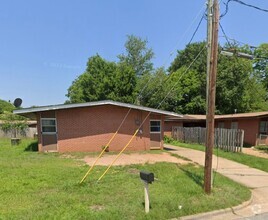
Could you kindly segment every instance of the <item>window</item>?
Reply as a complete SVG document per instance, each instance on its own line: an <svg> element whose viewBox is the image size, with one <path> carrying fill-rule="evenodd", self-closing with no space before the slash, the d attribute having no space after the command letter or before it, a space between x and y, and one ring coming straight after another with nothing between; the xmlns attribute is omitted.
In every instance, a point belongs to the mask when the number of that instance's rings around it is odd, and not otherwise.
<svg viewBox="0 0 268 220"><path fill-rule="evenodd" d="M159 121L150 121L150 132L153 133L157 133L161 132L161 121L157 120Z"/></svg>
<svg viewBox="0 0 268 220"><path fill-rule="evenodd" d="M260 133L263 134L267 134L267 130L268 122L266 121L261 121L260 124Z"/></svg>
<svg viewBox="0 0 268 220"><path fill-rule="evenodd" d="M56 119L54 118L43 118L45 119L41 119L41 129L42 133L56 133Z"/></svg>

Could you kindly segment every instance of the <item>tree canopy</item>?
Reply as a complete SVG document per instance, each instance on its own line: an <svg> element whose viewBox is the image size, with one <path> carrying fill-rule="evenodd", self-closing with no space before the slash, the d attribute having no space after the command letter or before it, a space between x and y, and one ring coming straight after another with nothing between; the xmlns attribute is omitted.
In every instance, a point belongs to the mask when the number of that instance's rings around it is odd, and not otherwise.
<svg viewBox="0 0 268 220"><path fill-rule="evenodd" d="M98 55L89 58L87 65L86 71L73 81L72 85L69 87L67 97L69 97L69 101L72 103L82 102L86 102L102 100L111 99L113 100L132 103L133 102L136 85L136 77L133 69L129 66L124 63L120 63L110 62L105 60Z"/></svg>
<svg viewBox="0 0 268 220"><path fill-rule="evenodd" d="M15 106L11 104L11 103L0 99L0 114L6 112L12 112L15 108Z"/></svg>
<svg viewBox="0 0 268 220"><path fill-rule="evenodd" d="M252 61L241 58L235 56L229 57L219 54L218 61L217 81L216 92L216 112L219 114L228 114L236 112L245 112L263 110L267 109L266 96L266 92L263 86L254 75L253 65ZM182 89L183 94L178 97L185 96L178 104L182 107L182 113L203 114L205 113L206 88L206 49L191 67L189 72L177 83L185 87L190 89L185 91ZM183 50L178 52L177 56L169 68L170 74L183 68L186 68L203 47L205 43L201 42L199 43L194 43L189 45ZM246 49L244 48L235 47L237 51L243 51ZM193 81L186 85L182 85L188 80Z"/></svg>
<svg viewBox="0 0 268 220"><path fill-rule="evenodd" d="M154 55L152 49L147 47L148 41L140 38L133 35L128 35L127 38L128 38L125 44L126 54L122 54L118 55L119 61L125 63L128 65L132 67L138 77L139 77L147 73L150 73L153 69L153 65L152 61L151 61Z"/></svg>
<svg viewBox="0 0 268 220"><path fill-rule="evenodd" d="M184 50L179 50L176 57L167 70L163 68L154 69L151 59L154 55L152 49L147 47L147 41L135 36L130 35L125 43L126 53L118 56L119 62L111 62L104 59L98 54L89 58L85 72L76 78L68 90L68 103L85 102L109 99L123 102L139 104L150 107L172 111L185 114L205 114L206 110L206 79L207 59L206 42L198 42L187 45ZM267 60L260 59L248 60L237 56L229 57L219 54L216 93L216 114L228 114L236 112L245 112L266 110L268 106L267 103L268 77ZM254 53L255 57L268 57L268 44L263 44L252 52L247 46L241 47L234 45L226 45L219 48L219 52L223 49L243 52Z"/></svg>
<svg viewBox="0 0 268 220"><path fill-rule="evenodd" d="M253 68L254 68L255 73L260 80L263 84L265 87L267 91L268 89L268 43L264 44L262 44L254 50L254 56L255 56Z"/></svg>

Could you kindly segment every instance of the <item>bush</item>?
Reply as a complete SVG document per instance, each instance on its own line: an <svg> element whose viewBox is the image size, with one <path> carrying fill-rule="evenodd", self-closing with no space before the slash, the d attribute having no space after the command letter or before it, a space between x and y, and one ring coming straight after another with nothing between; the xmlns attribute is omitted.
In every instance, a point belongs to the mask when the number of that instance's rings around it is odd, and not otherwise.
<svg viewBox="0 0 268 220"><path fill-rule="evenodd" d="M164 135L164 142L169 144L173 142L175 140L173 138L168 136Z"/></svg>
<svg viewBox="0 0 268 220"><path fill-rule="evenodd" d="M267 153L268 153L268 146L266 145L262 146L255 146L256 149L264 151Z"/></svg>

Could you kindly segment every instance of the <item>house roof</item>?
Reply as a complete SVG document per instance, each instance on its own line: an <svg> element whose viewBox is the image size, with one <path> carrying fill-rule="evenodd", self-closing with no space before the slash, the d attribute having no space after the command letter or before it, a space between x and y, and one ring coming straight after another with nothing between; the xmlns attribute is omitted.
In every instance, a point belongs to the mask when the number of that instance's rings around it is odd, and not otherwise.
<svg viewBox="0 0 268 220"><path fill-rule="evenodd" d="M179 118L180 117L168 117L167 116L166 121L178 121L176 120L183 121L195 121L206 120L206 115L190 115L186 114Z"/></svg>
<svg viewBox="0 0 268 220"><path fill-rule="evenodd" d="M14 114L17 114L32 118L35 118L35 114L33 113L40 112L54 110L69 109L74 108L89 107L105 105L111 105L128 108L134 109L141 110L154 113L161 114L168 116L179 117L183 117L182 115L172 112L161 110L156 109L142 106L124 103L109 100L105 100L103 101L99 101L83 103L70 104L66 104L54 105L37 107L31 108L27 108L16 110L13 111Z"/></svg>
<svg viewBox="0 0 268 220"><path fill-rule="evenodd" d="M268 111L263 111L265 112L260 112L242 113L233 114L219 115L215 115L215 120L235 119L242 118L254 118L263 117L267 116L268 118ZM186 114L185 116L184 114L182 118L174 117L168 117L166 121L202 121L206 120L206 115L191 115Z"/></svg>
<svg viewBox="0 0 268 220"><path fill-rule="evenodd" d="M263 111L265 112L259 112L243 113L232 114L222 115L217 115L216 114L215 119L225 119L240 118L258 117L268 116L268 111Z"/></svg>

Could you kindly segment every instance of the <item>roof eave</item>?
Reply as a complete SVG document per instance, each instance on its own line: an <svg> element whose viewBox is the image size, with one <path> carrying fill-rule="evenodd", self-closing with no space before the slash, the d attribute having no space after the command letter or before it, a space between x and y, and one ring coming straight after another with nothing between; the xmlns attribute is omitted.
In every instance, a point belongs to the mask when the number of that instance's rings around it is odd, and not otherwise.
<svg viewBox="0 0 268 220"><path fill-rule="evenodd" d="M28 108L16 110L13 111L14 114L25 115L29 115L27 114L45 111L49 111L65 109L74 108L84 107L88 107L104 105L112 105L124 107L128 108L141 110L145 111L150 112L161 114L169 116L178 117L183 117L183 116L173 112L170 112L162 110L155 109L147 107L140 106L136 105L118 102L108 100L106 101L100 101L84 103L74 104L69 104L63 105L65 104L57 105L47 106L32 108Z"/></svg>

